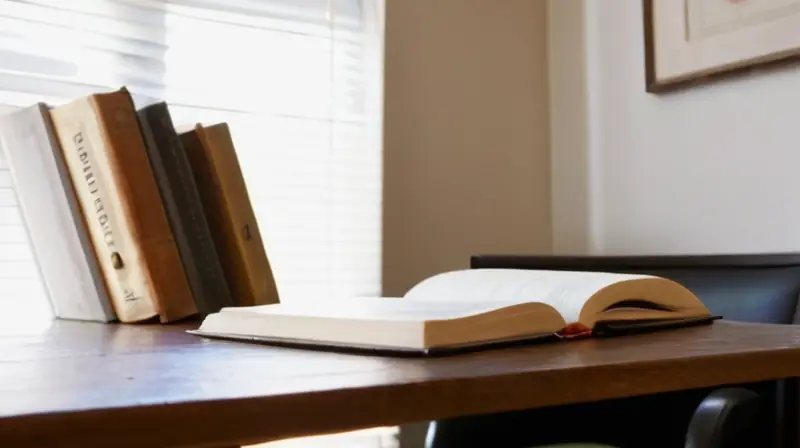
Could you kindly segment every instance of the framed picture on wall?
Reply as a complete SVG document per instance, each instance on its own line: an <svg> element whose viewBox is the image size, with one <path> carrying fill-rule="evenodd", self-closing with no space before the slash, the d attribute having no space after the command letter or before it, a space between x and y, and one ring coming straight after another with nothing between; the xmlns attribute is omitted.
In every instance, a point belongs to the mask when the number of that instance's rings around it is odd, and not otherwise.
<svg viewBox="0 0 800 448"><path fill-rule="evenodd" d="M724 75L793 59L800 57L800 0L643 0L645 41L645 61L647 91L657 92L713 79Z"/></svg>

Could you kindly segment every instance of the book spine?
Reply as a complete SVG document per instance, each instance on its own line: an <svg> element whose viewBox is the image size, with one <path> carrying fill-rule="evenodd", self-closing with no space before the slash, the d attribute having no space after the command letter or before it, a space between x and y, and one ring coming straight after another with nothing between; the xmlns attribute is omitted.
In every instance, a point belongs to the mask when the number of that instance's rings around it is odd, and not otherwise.
<svg viewBox="0 0 800 448"><path fill-rule="evenodd" d="M186 154L172 122L168 107L165 103L158 103L142 109L137 112L151 163L171 227L173 231L198 311L205 314L216 312L224 307L233 306L233 299L214 245L195 181Z"/></svg>
<svg viewBox="0 0 800 448"><path fill-rule="evenodd" d="M116 319L85 223L58 145L46 105L38 104L6 116L0 123L0 144L3 148L19 202L21 213L49 299L56 318L108 322Z"/></svg>
<svg viewBox="0 0 800 448"><path fill-rule="evenodd" d="M199 127L187 135L187 152L194 152L190 157L198 186L204 194L204 202L209 204L206 210L218 251L227 260L224 264L230 287L239 306L251 306L278 303L278 293L271 267L269 263L235 150L226 124L220 124L207 128Z"/></svg>
<svg viewBox="0 0 800 448"><path fill-rule="evenodd" d="M104 139L97 118L87 97L51 110L51 117L59 140L63 156L91 238L92 246L104 277L109 295L120 322L137 322L147 320L158 314L148 289L146 277L138 261L139 255L130 233L125 212L122 208L124 200L119 193L116 180L108 165Z"/></svg>
<svg viewBox="0 0 800 448"><path fill-rule="evenodd" d="M140 265L145 274L147 286L162 322L171 322L195 315L197 311L174 237L167 218L153 173L130 95L125 90L112 93L93 95L91 100L103 134L109 169L119 189L119 202L128 221L131 240L138 248L139 259L134 261Z"/></svg>
<svg viewBox="0 0 800 448"><path fill-rule="evenodd" d="M215 149L211 153L212 158L219 159L217 164L221 169L221 183L226 194L232 227L236 229L236 242L244 262L244 266L251 295L249 299L252 305L261 305L279 303L279 298L276 284L257 220L254 211L229 128L225 122L205 130L213 134L212 139L216 141L214 145L208 147Z"/></svg>

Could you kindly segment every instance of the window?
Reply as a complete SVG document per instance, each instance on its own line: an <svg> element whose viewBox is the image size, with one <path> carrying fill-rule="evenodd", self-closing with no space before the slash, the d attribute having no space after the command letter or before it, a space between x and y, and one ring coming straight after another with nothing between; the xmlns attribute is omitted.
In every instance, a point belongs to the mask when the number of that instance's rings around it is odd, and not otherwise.
<svg viewBox="0 0 800 448"><path fill-rule="evenodd" d="M161 99L168 101L176 124L229 122L282 300L322 300L344 295L378 295L380 291L381 204L382 162L381 140L383 15L382 0L44 0L10 1L0 1L0 114L41 100L56 106L82 95L128 86L139 106ZM10 177L0 159L0 315L40 315L47 310L45 294L16 204Z"/></svg>

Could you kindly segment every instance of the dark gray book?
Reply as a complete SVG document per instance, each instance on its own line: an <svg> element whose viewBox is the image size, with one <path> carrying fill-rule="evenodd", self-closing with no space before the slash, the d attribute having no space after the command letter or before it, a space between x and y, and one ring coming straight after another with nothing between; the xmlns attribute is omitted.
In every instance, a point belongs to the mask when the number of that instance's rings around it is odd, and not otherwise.
<svg viewBox="0 0 800 448"><path fill-rule="evenodd" d="M219 311L223 307L233 306L234 302L214 245L207 220L186 152L174 127L167 104L162 102L139 109L137 113L150 161L160 192L163 204L179 250L181 259L199 312L205 314Z"/></svg>

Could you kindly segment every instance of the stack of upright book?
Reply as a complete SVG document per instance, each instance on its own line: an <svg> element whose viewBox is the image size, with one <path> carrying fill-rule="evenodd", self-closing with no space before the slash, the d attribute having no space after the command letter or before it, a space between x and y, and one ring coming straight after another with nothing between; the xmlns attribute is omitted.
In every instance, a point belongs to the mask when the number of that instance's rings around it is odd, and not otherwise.
<svg viewBox="0 0 800 448"><path fill-rule="evenodd" d="M129 92L124 87L116 91L91 95L54 108L42 103L0 117L0 144L9 166L24 221L56 318L125 323L153 321L157 316L162 323L178 321L194 315L213 313L224 307L278 303L278 293L227 124L195 125L183 133L175 130L168 106L163 101L137 110Z"/></svg>

